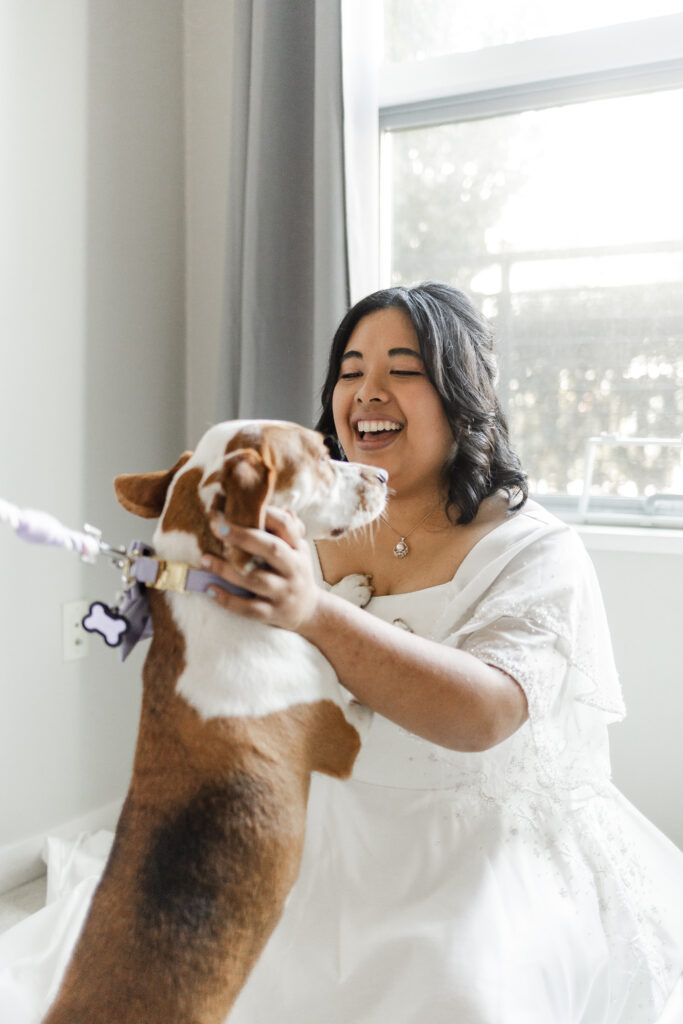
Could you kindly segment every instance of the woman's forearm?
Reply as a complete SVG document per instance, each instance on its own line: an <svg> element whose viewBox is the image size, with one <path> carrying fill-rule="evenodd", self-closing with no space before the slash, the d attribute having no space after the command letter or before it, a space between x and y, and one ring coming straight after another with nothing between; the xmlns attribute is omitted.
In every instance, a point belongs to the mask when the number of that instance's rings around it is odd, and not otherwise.
<svg viewBox="0 0 683 1024"><path fill-rule="evenodd" d="M452 749L467 751L487 749L511 735L527 718L526 698L518 684L503 672L482 662L468 653L423 638L378 619L335 595L321 590L314 613L297 631L317 647L333 666L342 684L362 703L412 732L430 741Z"/></svg>

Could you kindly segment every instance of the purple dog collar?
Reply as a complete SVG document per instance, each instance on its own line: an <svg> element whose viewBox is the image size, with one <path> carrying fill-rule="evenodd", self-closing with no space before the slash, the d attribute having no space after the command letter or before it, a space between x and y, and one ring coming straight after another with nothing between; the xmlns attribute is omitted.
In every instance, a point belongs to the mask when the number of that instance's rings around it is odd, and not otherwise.
<svg viewBox="0 0 683 1024"><path fill-rule="evenodd" d="M134 558L128 571L129 578L154 589L164 590L180 593L186 592L205 593L211 586L218 586L234 595L251 598L255 595L251 591L231 583L219 576L204 570L191 568L186 563L167 561L148 555L141 555Z"/></svg>
<svg viewBox="0 0 683 1024"><path fill-rule="evenodd" d="M142 542L134 542L129 551L125 566L124 581L126 585L120 606L112 608L101 602L94 602L82 622L86 631L99 634L109 647L120 647L121 659L125 660L140 640L152 638L153 628L147 593L148 588L179 593L206 593L210 587L219 587L236 596L254 598L253 592L233 584L215 574L191 567L186 563L167 561L153 556L149 547Z"/></svg>

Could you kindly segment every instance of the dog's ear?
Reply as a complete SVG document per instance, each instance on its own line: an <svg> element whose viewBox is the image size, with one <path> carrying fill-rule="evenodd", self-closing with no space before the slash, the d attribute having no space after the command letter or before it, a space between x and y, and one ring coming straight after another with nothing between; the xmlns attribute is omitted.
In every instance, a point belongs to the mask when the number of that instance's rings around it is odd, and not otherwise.
<svg viewBox="0 0 683 1024"><path fill-rule="evenodd" d="M274 471L262 454L252 448L244 448L232 452L225 456L221 476L222 492L216 498L214 509L223 513L228 522L247 527L263 529L265 524L265 508L273 488L274 480Z"/></svg>
<svg viewBox="0 0 683 1024"><path fill-rule="evenodd" d="M184 453L170 470L143 474L123 474L116 477L114 481L114 488L118 501L127 511L144 518L159 518L163 509L167 492L171 482L175 475L189 459L193 453L188 451Z"/></svg>

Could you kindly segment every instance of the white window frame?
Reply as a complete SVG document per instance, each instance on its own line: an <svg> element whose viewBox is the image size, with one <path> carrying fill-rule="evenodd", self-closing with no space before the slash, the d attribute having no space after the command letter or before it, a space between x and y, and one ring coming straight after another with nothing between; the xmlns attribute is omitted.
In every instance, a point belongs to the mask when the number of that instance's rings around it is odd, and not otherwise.
<svg viewBox="0 0 683 1024"><path fill-rule="evenodd" d="M683 87L683 13L572 33L395 64L385 63L379 66L377 92L381 181L378 206L379 261L378 284L386 287L390 282L392 197L388 171L392 131L431 126L453 121L471 120L534 109ZM590 515L585 515L579 529L592 549L649 550L683 554L683 530L663 527L630 525L638 520L616 513L609 525L590 525ZM548 501L560 515L577 523L579 517L556 502Z"/></svg>

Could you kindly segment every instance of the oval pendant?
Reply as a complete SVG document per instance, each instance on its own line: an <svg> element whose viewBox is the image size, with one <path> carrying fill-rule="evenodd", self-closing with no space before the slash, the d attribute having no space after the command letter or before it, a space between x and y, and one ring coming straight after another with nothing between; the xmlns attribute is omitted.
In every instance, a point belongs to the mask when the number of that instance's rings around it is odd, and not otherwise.
<svg viewBox="0 0 683 1024"><path fill-rule="evenodd" d="M405 558L409 552L409 548L405 538L401 538L393 548L393 553L395 557L400 558Z"/></svg>

